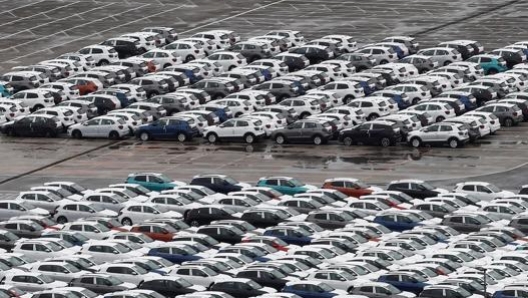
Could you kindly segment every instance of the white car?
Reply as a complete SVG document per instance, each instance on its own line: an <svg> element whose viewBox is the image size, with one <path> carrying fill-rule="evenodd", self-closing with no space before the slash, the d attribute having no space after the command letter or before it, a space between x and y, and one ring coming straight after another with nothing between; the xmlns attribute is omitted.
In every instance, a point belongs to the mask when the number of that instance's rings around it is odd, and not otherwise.
<svg viewBox="0 0 528 298"><path fill-rule="evenodd" d="M21 200L27 202L33 206L44 209L50 212L53 212L55 208L62 204L72 202L72 201L67 199L63 199L55 194L51 192L46 190L36 191L33 190L31 191L20 192L16 199L17 200Z"/></svg>
<svg viewBox="0 0 528 298"><path fill-rule="evenodd" d="M130 226L136 223L140 223L150 219L163 218L181 218L183 214L173 211L168 211L163 207L158 205L146 203L131 203L120 211L118 218L119 222L126 226Z"/></svg>
<svg viewBox="0 0 528 298"><path fill-rule="evenodd" d="M204 49L200 43L196 42L182 40L178 40L167 45L162 48L171 51L175 53L183 59L183 61L188 62L197 59L201 59L206 57L206 53Z"/></svg>
<svg viewBox="0 0 528 298"><path fill-rule="evenodd" d="M279 60L275 59L260 59L252 62L248 65L264 66L271 67L281 75L285 75L289 73L289 69L287 65L283 62Z"/></svg>
<svg viewBox="0 0 528 298"><path fill-rule="evenodd" d="M329 77L331 81L335 81L340 79L344 77L344 76L348 74L348 71L342 69L338 66L337 66L330 64L324 64L320 63L322 64L317 64L311 65L303 69L305 70L309 70L323 72Z"/></svg>
<svg viewBox="0 0 528 298"><path fill-rule="evenodd" d="M460 52L453 48L438 47L429 48L423 49L418 51L418 54L430 57L433 61L437 61L440 66L445 66L458 61L463 61L462 56Z"/></svg>
<svg viewBox="0 0 528 298"><path fill-rule="evenodd" d="M161 49L155 49L147 52L140 56L143 58L150 59L151 59L157 62L163 69L171 66L174 65L182 63L182 58L176 53L174 51Z"/></svg>
<svg viewBox="0 0 528 298"><path fill-rule="evenodd" d="M490 128L490 134L494 134L497 132L496 131L500 130L501 126L500 122L497 116L496 117L493 113L487 112L472 111L465 114L463 115L466 116L473 116L478 117L486 121L487 124Z"/></svg>
<svg viewBox="0 0 528 298"><path fill-rule="evenodd" d="M426 112L431 116L434 122L440 122L445 119L452 118L456 116L455 111L449 104L441 102L424 102L418 104L414 106L409 107L408 110L412 110Z"/></svg>
<svg viewBox="0 0 528 298"><path fill-rule="evenodd" d="M25 265L28 270L32 272L36 272L49 277L55 280L69 282L73 279L89 273L89 271L81 270L73 265L67 262L59 261L48 260L40 262L36 262Z"/></svg>
<svg viewBox="0 0 528 298"><path fill-rule="evenodd" d="M490 134L491 132L491 127L487 122L486 120L481 118L477 116L469 116L466 114L454 118L469 124L475 122L478 128L480 135L481 138L486 136Z"/></svg>
<svg viewBox="0 0 528 298"><path fill-rule="evenodd" d="M149 272L143 268L138 266L134 264L125 264L119 263L115 264L109 263L101 265L98 269L98 273L109 274L107 275L113 276L124 282L126 282L137 285L142 282L145 278L161 276L158 274Z"/></svg>
<svg viewBox="0 0 528 298"><path fill-rule="evenodd" d="M222 48L210 39L197 37L190 37L188 38L179 39L178 41L183 41L197 43L202 46L204 50L206 55L210 55L213 52Z"/></svg>
<svg viewBox="0 0 528 298"><path fill-rule="evenodd" d="M223 140L242 140L249 144L253 143L266 135L262 121L258 120L236 119L230 119L219 125L207 127L204 131L205 138L211 143Z"/></svg>
<svg viewBox="0 0 528 298"><path fill-rule="evenodd" d="M111 63L119 60L117 51L113 47L101 45L93 45L82 48L77 52L84 55L89 55L93 58L96 65L107 65Z"/></svg>
<svg viewBox="0 0 528 298"><path fill-rule="evenodd" d="M30 89L26 90L23 90L16 93L10 98L20 101L27 105L30 110L33 111L46 107L50 107L54 106L54 99L52 94L48 91L40 89Z"/></svg>
<svg viewBox="0 0 528 298"><path fill-rule="evenodd" d="M232 113L233 117L237 118L243 115L248 114L256 110L255 109L255 108L249 101L241 99L235 99L233 98L229 99L225 98L223 99L219 99L214 101L214 103L223 106L227 107Z"/></svg>
<svg viewBox="0 0 528 298"><path fill-rule="evenodd" d="M154 32L132 32L134 33L129 33L121 35L121 37L124 37L133 39L138 41L139 43L137 46L140 51L142 52L146 52L153 49L156 49L157 46L159 41L158 37L159 37L158 33Z"/></svg>
<svg viewBox="0 0 528 298"><path fill-rule="evenodd" d="M291 41L293 47L294 46L299 46L303 44L304 44L305 40L304 36L302 35L300 31L290 30L274 30L264 34L267 36L275 36L284 37Z"/></svg>
<svg viewBox="0 0 528 298"><path fill-rule="evenodd" d="M372 55L372 56L376 61L375 65L376 64L385 64L391 62L397 62L398 60L398 56L394 50L390 47L386 46L369 46L364 48L363 48L356 51L355 52Z"/></svg>
<svg viewBox="0 0 528 298"><path fill-rule="evenodd" d="M101 241L93 240L89 242L82 245L81 252L84 254L92 256L95 261L100 263L107 262L112 262L120 260L124 260L143 256L143 254L137 251L131 249L120 243L111 242L107 241Z"/></svg>
<svg viewBox="0 0 528 298"><path fill-rule="evenodd" d="M117 213L113 211L104 209L97 206L89 202L74 202L72 203L66 203L59 206L54 212L53 216L57 223L62 224L80 219L86 217L93 217L98 216L109 217L113 217L117 216Z"/></svg>
<svg viewBox="0 0 528 298"><path fill-rule="evenodd" d="M219 48L224 49L228 48L231 44L231 41L229 35L223 32L215 32L211 30L212 31L206 31L197 33L191 36L191 38L205 38L210 40L214 42Z"/></svg>
<svg viewBox="0 0 528 298"><path fill-rule="evenodd" d="M73 111L67 108L55 107L51 107L49 108L44 108L34 112L33 114L44 114L56 116L61 122L63 127L66 128L76 123L75 120L75 116Z"/></svg>
<svg viewBox="0 0 528 298"><path fill-rule="evenodd" d="M167 194L156 195L151 197L147 199L145 203L150 204L162 206L164 209L173 211L184 214L187 210L203 206L202 204L194 202L184 197L182 197L176 194L175 195Z"/></svg>
<svg viewBox="0 0 528 298"><path fill-rule="evenodd" d="M213 270L208 267L196 265L183 265L173 269L169 273L169 275L177 276L190 282L194 284L206 287L210 286L214 282L221 280L229 280L231 277L228 275L220 274Z"/></svg>
<svg viewBox="0 0 528 298"><path fill-rule="evenodd" d="M467 182L459 183L455 186L454 191L458 193L463 193L471 195L479 199L480 200L489 201L493 200L497 198L503 198L515 195L513 192L502 190L496 186L490 183L486 182L479 182L469 181Z"/></svg>
<svg viewBox="0 0 528 298"><path fill-rule="evenodd" d="M385 120L383 119L390 120L395 120L401 122L410 130L416 130L422 128L421 122L416 115L397 114L399 113L395 114L394 114L382 117L380 120Z"/></svg>
<svg viewBox="0 0 528 298"><path fill-rule="evenodd" d="M346 35L332 34L334 35L327 35L322 37L322 39L329 39L337 41L342 43L342 47L344 52L346 53L348 52L352 52L357 49L357 43L352 36Z"/></svg>
<svg viewBox="0 0 528 298"><path fill-rule="evenodd" d="M438 124L434 124L415 131L409 132L407 139L410 145L416 148L421 146L424 144L448 144L452 148L456 148L468 142L469 140L469 131L460 124L452 123L440 123Z"/></svg>
<svg viewBox="0 0 528 298"><path fill-rule="evenodd" d="M20 100L4 99L0 99L0 110L5 110L4 115L8 121L12 121L19 116L21 116L28 115L30 112L29 108L24 102Z"/></svg>
<svg viewBox="0 0 528 298"><path fill-rule="evenodd" d="M35 260L43 260L52 257L56 257L68 255L73 255L79 251L77 247L67 248L63 247L54 242L56 239L45 240L47 239L23 239L16 243L12 250L13 253L19 253L23 254L28 257Z"/></svg>
<svg viewBox="0 0 528 298"><path fill-rule="evenodd" d="M107 227L97 222L79 220L74 222L65 223L61 230L66 231L70 231L75 232L81 234L90 239L102 240L117 232L118 231L111 230Z"/></svg>
<svg viewBox="0 0 528 298"><path fill-rule="evenodd" d="M311 98L296 97L290 98L284 100L279 103L280 106L289 107L295 110L295 112L299 115L299 119L303 119L313 115L321 113L321 108L318 100Z"/></svg>
<svg viewBox="0 0 528 298"><path fill-rule="evenodd" d="M143 88L143 87L133 84L117 84L110 87L113 89L118 89L123 90L130 94L130 99L137 102L146 100L147 97L146 92Z"/></svg>
<svg viewBox="0 0 528 298"><path fill-rule="evenodd" d="M204 65L202 66L208 67L211 71L211 75L213 76L217 76L221 74L225 71L227 71L222 64L217 61L215 61L209 60L205 58L203 59L197 59L192 61L191 64Z"/></svg>
<svg viewBox="0 0 528 298"><path fill-rule="evenodd" d="M323 86L319 87L320 90L329 91L335 92L339 97L343 98L343 103L347 104L348 103L357 98L360 98L365 96L364 88L357 82L353 81L345 80L336 80L338 81L331 82Z"/></svg>
<svg viewBox="0 0 528 298"><path fill-rule="evenodd" d="M387 103L386 98L380 97L370 97L366 98L360 98L352 100L348 105L349 106L355 108L361 109L365 115L366 119L370 121L376 119L380 117L386 116L392 113L392 110Z"/></svg>
<svg viewBox="0 0 528 298"><path fill-rule="evenodd" d="M129 129L125 121L114 117L106 116L101 116L82 123L80 123L73 125L68 128L68 133L71 137L80 139L85 137L94 138L102 138L119 139L125 136L129 135Z"/></svg>
<svg viewBox="0 0 528 298"><path fill-rule="evenodd" d="M225 70L231 70L234 68L247 65L247 61L245 57L241 54L236 52L224 51L218 51L204 58L211 61L217 62L221 64Z"/></svg>
<svg viewBox="0 0 528 298"><path fill-rule="evenodd" d="M15 272L11 273L7 273L3 280L3 285L13 286L20 290L25 291L31 292L52 289L59 287L66 287L68 284L65 282L60 281L56 281L51 278L39 273L35 272Z"/></svg>
<svg viewBox="0 0 528 298"><path fill-rule="evenodd" d="M107 115L110 117L115 117L115 118L123 120L127 126L129 130L129 134L132 135L139 127L142 123L142 121L140 117L136 115L127 113L120 113L118 109L117 112Z"/></svg>

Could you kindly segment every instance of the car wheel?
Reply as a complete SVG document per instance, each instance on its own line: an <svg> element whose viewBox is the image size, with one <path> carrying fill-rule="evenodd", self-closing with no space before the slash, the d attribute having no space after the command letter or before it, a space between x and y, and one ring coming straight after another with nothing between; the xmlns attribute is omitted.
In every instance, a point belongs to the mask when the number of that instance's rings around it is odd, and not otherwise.
<svg viewBox="0 0 528 298"><path fill-rule="evenodd" d="M63 216L59 216L57 219L57 223L60 224L64 224L68 222L67 218Z"/></svg>
<svg viewBox="0 0 528 298"><path fill-rule="evenodd" d="M255 136L252 134L251 133L247 134L244 138L245 142L248 144L252 144L255 140Z"/></svg>
<svg viewBox="0 0 528 298"><path fill-rule="evenodd" d="M381 142L381 146L385 148L385 147L389 147L391 143L389 138L384 137L383 139L382 137L380 144Z"/></svg>
<svg viewBox="0 0 528 298"><path fill-rule="evenodd" d="M310 116L310 113L306 112L303 112L299 117L300 119L304 119Z"/></svg>
<svg viewBox="0 0 528 298"><path fill-rule="evenodd" d="M444 118L446 117L440 116L436 118L436 122L440 122L446 119Z"/></svg>
<svg viewBox="0 0 528 298"><path fill-rule="evenodd" d="M39 104L38 104L34 106L33 111L34 112L39 110L45 107Z"/></svg>
<svg viewBox="0 0 528 298"><path fill-rule="evenodd" d="M493 69L489 69L488 71L488 75L495 74L499 73L498 72L497 70L492 68Z"/></svg>
<svg viewBox="0 0 528 298"><path fill-rule="evenodd" d="M418 138L413 138L412 137L411 142L412 147L417 148L419 148L421 145L421 140Z"/></svg>
<svg viewBox="0 0 528 298"><path fill-rule="evenodd" d="M82 134L81 131L78 130L74 130L72 133L72 137L76 139L80 139L82 138Z"/></svg>
<svg viewBox="0 0 528 298"><path fill-rule="evenodd" d="M450 139L449 139L448 143L450 148L457 148L459 145L459 143L457 139L453 138L452 138Z"/></svg>
<svg viewBox="0 0 528 298"><path fill-rule="evenodd" d="M321 145L323 142L323 140L321 136L317 135L315 136L314 136L312 140L315 145Z"/></svg>
<svg viewBox="0 0 528 298"><path fill-rule="evenodd" d="M194 227L198 227L200 225L198 221L196 220L194 220L190 222L190 225Z"/></svg>
<svg viewBox="0 0 528 298"><path fill-rule="evenodd" d="M115 140L119 139L119 134L115 131L113 131L109 133L109 138Z"/></svg>
<svg viewBox="0 0 528 298"><path fill-rule="evenodd" d="M275 142L278 144L284 144L285 142L285 137L282 135L280 134L275 137Z"/></svg>
<svg viewBox="0 0 528 298"><path fill-rule="evenodd" d="M412 101L412 105L416 105L420 100L420 98L414 98Z"/></svg>
<svg viewBox="0 0 528 298"><path fill-rule="evenodd" d="M193 60L195 60L195 57L193 55L189 55L185 58L185 62L189 62Z"/></svg>
<svg viewBox="0 0 528 298"><path fill-rule="evenodd" d="M369 114L368 120L371 121L376 119L380 116L376 114L371 114L370 116Z"/></svg>
<svg viewBox="0 0 528 298"><path fill-rule="evenodd" d="M127 226L132 226L132 224L133 224L131 219L129 218L125 218L121 221L122 225Z"/></svg>
<svg viewBox="0 0 528 298"><path fill-rule="evenodd" d="M218 138L216 134L215 133L211 133L207 135L207 139L209 143L215 143L217 142L217 138Z"/></svg>
<svg viewBox="0 0 528 298"><path fill-rule="evenodd" d="M229 71L230 71L236 67L237 66L233 66L233 65L229 67L228 70Z"/></svg>
<svg viewBox="0 0 528 298"><path fill-rule="evenodd" d="M140 140L143 141L148 141L150 138L150 134L146 132L142 132L139 137L140 137Z"/></svg>
<svg viewBox="0 0 528 298"><path fill-rule="evenodd" d="M99 66L104 66L109 64L110 63L106 60L104 59L99 62Z"/></svg>
<svg viewBox="0 0 528 298"><path fill-rule="evenodd" d="M167 63L163 65L163 68L166 68L172 66L172 64L168 63Z"/></svg>
<svg viewBox="0 0 528 298"><path fill-rule="evenodd" d="M445 61L444 64L444 66L446 66L452 63L450 62L452 61Z"/></svg>
<svg viewBox="0 0 528 298"><path fill-rule="evenodd" d="M506 118L504 121L504 125L505 127L509 127L513 126L513 120L510 118Z"/></svg>
<svg viewBox="0 0 528 298"><path fill-rule="evenodd" d="M381 65L382 64L386 64L389 62L386 60L381 60L379 64Z"/></svg>
<svg viewBox="0 0 528 298"><path fill-rule="evenodd" d="M185 142L187 138L187 136L183 133L179 133L177 136L177 140L180 142Z"/></svg>
<svg viewBox="0 0 528 298"><path fill-rule="evenodd" d="M349 104L353 99L354 101L354 97L350 95L346 96L345 96L343 100L344 105L345 104Z"/></svg>
<svg viewBox="0 0 528 298"><path fill-rule="evenodd" d="M344 145L347 146L351 146L353 143L353 139L350 137L345 137L343 140Z"/></svg>

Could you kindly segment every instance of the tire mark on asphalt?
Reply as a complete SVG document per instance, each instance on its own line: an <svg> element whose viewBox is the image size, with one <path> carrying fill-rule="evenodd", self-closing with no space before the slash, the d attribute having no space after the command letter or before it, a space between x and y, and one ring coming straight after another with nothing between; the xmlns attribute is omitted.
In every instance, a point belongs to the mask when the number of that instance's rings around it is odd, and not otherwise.
<svg viewBox="0 0 528 298"><path fill-rule="evenodd" d="M22 178L32 174L66 162L76 158L81 157L86 155L109 147L120 143L125 141L126 139L120 140L110 141L110 142L78 153L64 158L60 159L48 164L39 167L25 172L20 174L15 175L0 181L0 185Z"/></svg>
<svg viewBox="0 0 528 298"><path fill-rule="evenodd" d="M445 28L454 25L460 24L479 17L485 15L492 13L510 6L525 1L523 0L512 0L492 7L472 14L447 22L436 26L418 31L413 34L413 36L419 36Z"/></svg>

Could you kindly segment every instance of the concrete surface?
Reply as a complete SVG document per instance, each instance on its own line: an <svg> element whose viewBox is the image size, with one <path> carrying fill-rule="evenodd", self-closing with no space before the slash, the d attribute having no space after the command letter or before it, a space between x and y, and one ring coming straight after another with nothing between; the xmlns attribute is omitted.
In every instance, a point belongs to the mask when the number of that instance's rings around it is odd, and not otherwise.
<svg viewBox="0 0 528 298"><path fill-rule="evenodd" d="M175 27L183 38L201 30L217 28L231 29L246 37L262 34L272 29L294 29L302 31L308 39L334 33L351 34L361 43L368 43L392 35L404 34L416 36L424 47L445 40L462 38L478 40L488 49L521 40L528 22L527 13L528 1L478 0L456 0L446 1L414 0L405 2L393 0L352 1L348 0L100 0L0 0L4 8L0 13L0 72L5 72L14 66L28 64L60 55L123 33L135 31L147 26L161 25ZM275 174L291 175L311 183L319 184L326 178L336 176L350 176L360 178L370 183L384 185L388 180L400 178L422 178L445 186L462 179L487 180L507 189L515 189L525 182L524 178L528 170L528 124L504 130L497 135L461 149L429 148L418 150L400 146L394 148L326 146L278 146L270 143L248 146L241 144L211 145L198 142L183 145L173 142L154 142L144 143L134 140L115 142L103 140L31 139L0 138L0 190L15 191L50 180L74 180L91 187L97 187L124 180L128 173L134 171L159 171L175 178L187 181L196 173L225 173L243 181L255 182L260 176Z"/></svg>

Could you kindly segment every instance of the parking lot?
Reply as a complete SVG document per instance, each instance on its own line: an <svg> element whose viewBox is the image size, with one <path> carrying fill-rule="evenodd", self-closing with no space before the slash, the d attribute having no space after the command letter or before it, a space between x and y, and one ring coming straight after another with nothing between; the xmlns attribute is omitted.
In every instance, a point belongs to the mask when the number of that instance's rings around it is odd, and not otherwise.
<svg viewBox="0 0 528 298"><path fill-rule="evenodd" d="M402 6L400 1L385 0L369 1L312 1L290 0L266 1L222 1L220 5L214 0L158 1L47 1L20 0L2 12L0 56L0 71L5 71L14 66L32 63L99 42L105 38L136 30L149 25L163 25L176 27L182 37L203 29L223 28L237 31L242 37L260 34L272 29L283 28L299 30L308 38L334 33L351 34L361 43L367 43L389 35L403 34L415 35L424 47L446 38L469 38L481 41L488 49L510 42L522 40L522 33L527 21L523 16L526 1L450 1L445 3L417 0ZM0 139L2 188L6 190L19 190L50 177L94 182L98 186L110 181L120 181L127 172L138 170L157 170L178 178L204 172L222 172L236 176L243 180L255 180L262 173L279 173L299 177L307 181L319 181L322 177L341 176L353 176L377 183L402 177L419 177L444 183L464 177L481 177L509 189L517 187L523 182L526 159L524 152L528 139L526 125L502 131L491 140L482 140L461 150L438 148L415 150L408 148L345 147L333 145L323 147L297 146L278 146L270 144L244 145L175 144L171 142L150 142L146 145L134 140L114 142L43 139Z"/></svg>

